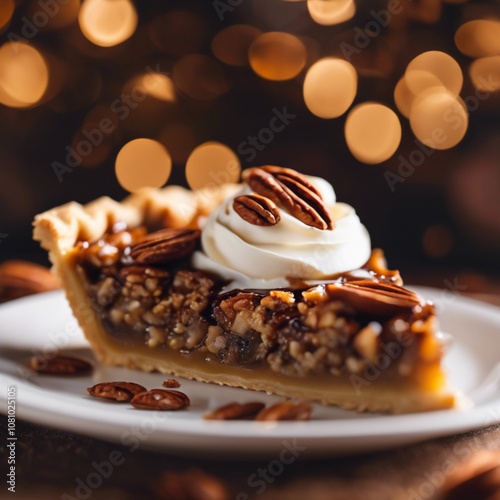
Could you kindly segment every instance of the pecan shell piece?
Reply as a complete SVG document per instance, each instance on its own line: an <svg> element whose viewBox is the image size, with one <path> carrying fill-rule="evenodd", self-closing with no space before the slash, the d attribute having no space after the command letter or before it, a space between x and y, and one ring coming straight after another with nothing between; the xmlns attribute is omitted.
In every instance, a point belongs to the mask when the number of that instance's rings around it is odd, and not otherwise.
<svg viewBox="0 0 500 500"><path fill-rule="evenodd" d="M181 384L176 380L174 379L167 379L163 381L162 386L162 387L171 389L174 388L179 388Z"/></svg>
<svg viewBox="0 0 500 500"><path fill-rule="evenodd" d="M92 387L87 388L88 393L92 396L107 399L112 399L121 402L130 402L136 394L148 391L146 388L139 384L128 382L108 382L106 383L101 383L97 384Z"/></svg>
<svg viewBox="0 0 500 500"><path fill-rule="evenodd" d="M242 195L235 198L233 202L233 208L240 217L251 224L261 226L271 226L277 224L281 218L279 211L275 203L269 199L263 196L254 194Z"/></svg>
<svg viewBox="0 0 500 500"><path fill-rule="evenodd" d="M135 244L130 247L130 256L135 264L139 264L143 265L150 264L160 264L180 259L189 255L193 252L200 238L200 231L187 228L167 228L148 234L142 238Z"/></svg>
<svg viewBox="0 0 500 500"><path fill-rule="evenodd" d="M190 405L190 401L187 395L179 391L163 389L152 389L152 390L140 393L134 396L130 403L137 409L155 410L174 411L188 407Z"/></svg>
<svg viewBox="0 0 500 500"><path fill-rule="evenodd" d="M92 366L88 361L78 358L59 355L52 358L31 357L29 364L31 369L40 374L57 375L79 375L88 373L92 371Z"/></svg>
<svg viewBox="0 0 500 500"><path fill-rule="evenodd" d="M271 166L265 166L245 171L243 178L254 192L270 199L278 205L287 209L292 215L305 224L323 230L330 230L335 227L328 207L323 200L319 192L306 177L293 170Z"/></svg>
<svg viewBox="0 0 500 500"><path fill-rule="evenodd" d="M378 317L386 317L394 316L406 311L410 311L416 306L422 306L426 303L418 294L399 286L388 283L365 280L360 280L341 283L331 283L326 285L326 290L329 296L345 302L351 305L356 311L372 315Z"/></svg>

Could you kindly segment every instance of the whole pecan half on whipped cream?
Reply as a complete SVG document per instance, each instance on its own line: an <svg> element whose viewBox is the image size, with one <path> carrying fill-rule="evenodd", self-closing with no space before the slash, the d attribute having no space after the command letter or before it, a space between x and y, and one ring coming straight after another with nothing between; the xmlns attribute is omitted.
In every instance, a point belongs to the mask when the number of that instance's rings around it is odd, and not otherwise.
<svg viewBox="0 0 500 500"><path fill-rule="evenodd" d="M307 177L293 170L276 166L264 166L243 171L243 179L254 192L271 200L278 205L287 209L292 215L305 224L323 230L333 230L334 224L329 210L317 188L309 181Z"/></svg>
<svg viewBox="0 0 500 500"><path fill-rule="evenodd" d="M233 202L233 207L235 211L244 220L254 225L263 226L271 226L277 224L281 218L278 209L273 201L263 196L252 194L237 196Z"/></svg>

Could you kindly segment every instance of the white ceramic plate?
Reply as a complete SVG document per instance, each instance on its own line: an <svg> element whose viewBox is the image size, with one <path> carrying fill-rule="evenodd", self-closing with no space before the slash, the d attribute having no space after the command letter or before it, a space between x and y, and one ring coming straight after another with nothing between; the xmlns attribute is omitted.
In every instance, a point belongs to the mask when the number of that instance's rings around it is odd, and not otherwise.
<svg viewBox="0 0 500 500"><path fill-rule="evenodd" d="M465 409L396 416L373 414L361 414L315 404L311 422L258 423L250 421L219 422L202 420L202 414L227 402L257 400L269 403L283 399L275 396L179 379L192 404L189 411L173 412L150 412L137 410L127 405L94 399L87 395L86 388L98 382L117 380L133 381L149 388L160 387L164 376L97 364L93 374L87 377L34 376L25 366L30 356L39 352L49 355L57 348L94 359L62 295L59 291L13 301L0 307L0 403L2 412L6 413L7 386L17 387L17 417L23 419L124 444L132 451L139 447L182 453L221 454L244 457L252 455L277 456L286 446L295 447L305 456L360 452L397 446L433 437L448 435L500 422L500 309L447 292L430 289L419 289L421 293L434 300L439 309L442 330L453 334L453 343L445 360L452 384L464 393L473 404Z"/></svg>

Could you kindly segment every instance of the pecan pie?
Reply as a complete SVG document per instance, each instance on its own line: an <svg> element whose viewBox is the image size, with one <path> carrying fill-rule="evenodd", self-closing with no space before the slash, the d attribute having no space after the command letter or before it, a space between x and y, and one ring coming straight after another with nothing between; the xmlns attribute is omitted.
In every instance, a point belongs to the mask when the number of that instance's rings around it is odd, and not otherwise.
<svg viewBox="0 0 500 500"><path fill-rule="evenodd" d="M73 202L36 216L34 237L47 249L77 320L102 363L164 373L203 381L335 404L349 409L396 412L424 411L455 406L455 396L447 387L441 364L445 344L437 329L434 305L404 287L398 271L388 271L382 251L370 251L369 236L351 207L336 201L333 190L325 180L309 178L287 168L268 166L244 171L245 186L228 185L216 190L192 192L176 186L160 190L146 189L118 203L106 197L84 206Z"/></svg>

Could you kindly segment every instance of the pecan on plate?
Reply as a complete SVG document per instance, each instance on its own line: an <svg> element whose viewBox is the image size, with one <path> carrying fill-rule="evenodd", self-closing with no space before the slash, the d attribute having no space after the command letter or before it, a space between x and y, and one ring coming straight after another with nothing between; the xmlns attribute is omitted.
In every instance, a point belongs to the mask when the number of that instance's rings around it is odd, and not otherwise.
<svg viewBox="0 0 500 500"><path fill-rule="evenodd" d="M179 388L181 384L176 380L174 379L166 379L162 384L163 387L168 388Z"/></svg>
<svg viewBox="0 0 500 500"><path fill-rule="evenodd" d="M335 227L328 207L323 200L319 191L305 176L293 170L274 166L265 166L248 170L243 173L243 179L254 192L270 199L279 206L283 206L295 217L307 225L324 230L330 230Z"/></svg>
<svg viewBox="0 0 500 500"><path fill-rule="evenodd" d="M146 235L130 247L130 256L135 264L145 265L150 264L160 264L180 259L189 255L193 252L198 242L200 235L200 231L186 228L179 229L173 228L167 228Z"/></svg>
<svg viewBox="0 0 500 500"><path fill-rule="evenodd" d="M51 358L33 357L31 358L29 364L32 370L40 374L59 375L76 375L88 373L92 370L92 365L88 362L82 359L68 356L61 356L59 355Z"/></svg>
<svg viewBox="0 0 500 500"><path fill-rule="evenodd" d="M233 402L220 407L213 411L204 415L203 418L209 420L233 420L253 417L259 413L265 406L265 404L260 402L255 402L241 403Z"/></svg>
<svg viewBox="0 0 500 500"><path fill-rule="evenodd" d="M309 420L312 409L310 403L307 401L296 403L292 401L284 401L284 402L265 408L258 413L256 419L258 421L296 421Z"/></svg>
<svg viewBox="0 0 500 500"><path fill-rule="evenodd" d="M254 194L242 195L235 198L233 202L233 207L236 213L244 220L254 225L263 226L271 226L277 224L281 218L279 211L274 202L267 198L266 197Z"/></svg>
<svg viewBox="0 0 500 500"><path fill-rule="evenodd" d="M179 391L160 389L152 389L152 390L140 393L134 396L130 403L136 408L151 410L168 410L173 411L182 409L187 407L190 405L190 401L187 395Z"/></svg>
<svg viewBox="0 0 500 500"><path fill-rule="evenodd" d="M108 399L112 399L121 402L128 402L132 400L135 395L147 391L147 389L139 384L128 382L108 382L106 383L99 383L87 389L88 393L92 396Z"/></svg>

